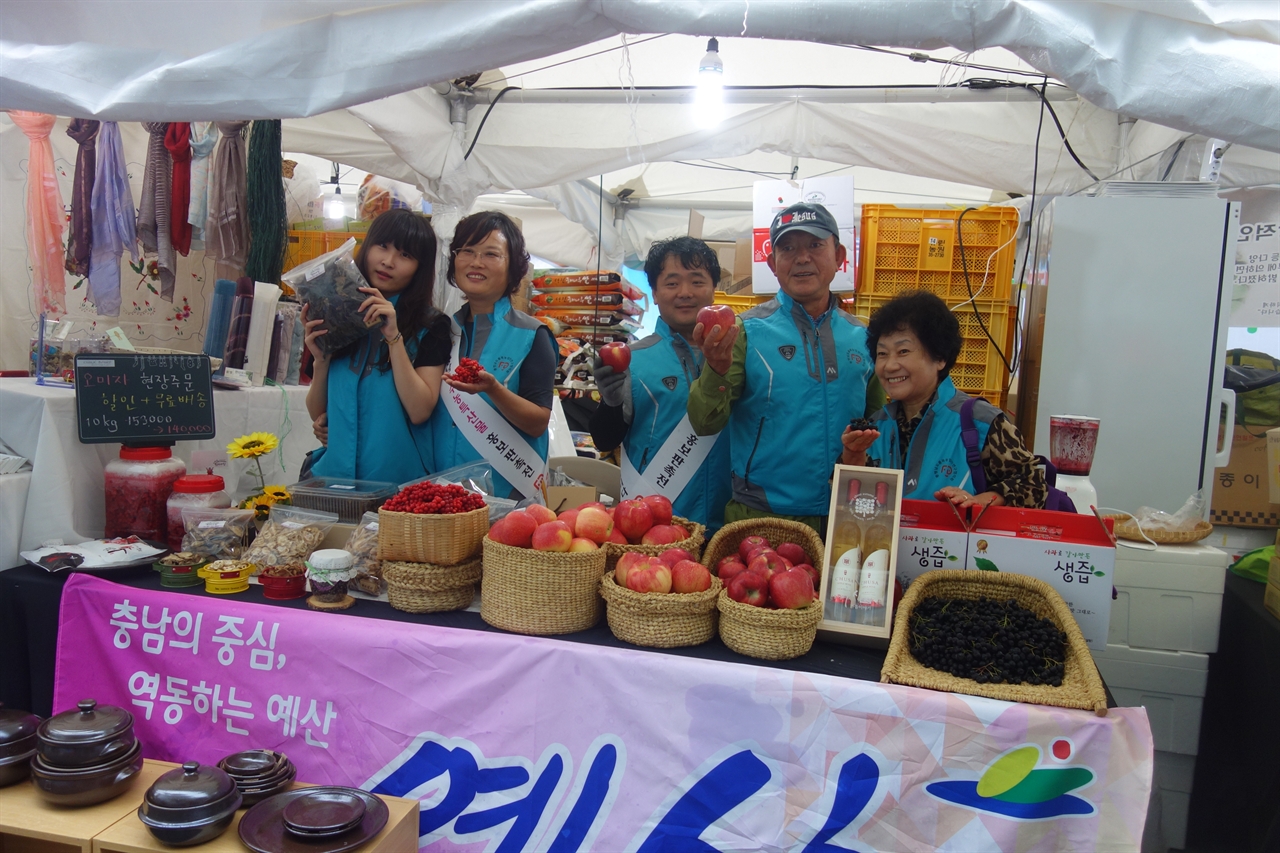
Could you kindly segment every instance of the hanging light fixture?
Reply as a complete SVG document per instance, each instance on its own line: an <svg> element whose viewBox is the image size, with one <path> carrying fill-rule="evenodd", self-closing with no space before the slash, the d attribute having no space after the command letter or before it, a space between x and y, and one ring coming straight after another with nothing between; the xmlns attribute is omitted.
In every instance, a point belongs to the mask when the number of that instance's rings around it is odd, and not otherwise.
<svg viewBox="0 0 1280 853"><path fill-rule="evenodd" d="M345 201L342 197L341 189L339 185L339 165L333 161L331 178L328 183L332 185L334 190L333 194L326 199L323 205L323 214L325 219L336 220L345 219Z"/></svg>
<svg viewBox="0 0 1280 853"><path fill-rule="evenodd" d="M707 51L700 61L697 74L697 82L693 105L695 121L700 128L711 128L719 124L724 118L723 75L723 64L718 51L718 39L710 38L707 45Z"/></svg>

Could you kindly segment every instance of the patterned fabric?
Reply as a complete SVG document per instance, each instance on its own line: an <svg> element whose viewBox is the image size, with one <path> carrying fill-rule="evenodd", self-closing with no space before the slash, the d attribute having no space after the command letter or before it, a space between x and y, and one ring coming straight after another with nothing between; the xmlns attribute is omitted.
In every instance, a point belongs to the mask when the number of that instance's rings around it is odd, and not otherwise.
<svg viewBox="0 0 1280 853"><path fill-rule="evenodd" d="M70 234L65 257L65 270L75 275L87 276L90 264L92 237L91 197L94 181L96 162L96 139L100 123L96 120L72 119L65 133L78 144L72 192Z"/></svg>
<svg viewBox="0 0 1280 853"><path fill-rule="evenodd" d="M192 227L192 243L194 248L203 248L204 234L208 211L209 175L211 156L219 136L216 128L212 122L195 122L190 125L189 143L191 150L190 185L190 199L187 220Z"/></svg>
<svg viewBox="0 0 1280 853"><path fill-rule="evenodd" d="M142 190L142 195L137 222L137 231L145 254L155 254L158 263L161 297L172 302L176 273L176 255L170 233L170 202L172 173L172 163L164 141L169 125L164 122L144 122L143 126L150 134Z"/></svg>
<svg viewBox="0 0 1280 853"><path fill-rule="evenodd" d="M93 226L92 247L89 277L89 295L99 315L118 316L121 301L120 288L120 256L127 248L136 262L138 258L135 211L119 128L117 122L103 122L99 130L95 176L91 200Z"/></svg>
<svg viewBox="0 0 1280 853"><path fill-rule="evenodd" d="M182 122L174 122L169 125L164 141L172 160L172 189L170 203L170 237L176 251L184 257L190 253L192 231L188 219L190 196L190 178L191 148L189 140L190 124Z"/></svg>
<svg viewBox="0 0 1280 853"><path fill-rule="evenodd" d="M981 453L982 468L987 477L989 490L1001 495L1009 506L1029 508L1044 508L1048 492L1047 482L1033 455L1026 448L1015 425L1001 414L993 420ZM900 453L905 459L911 439L936 396L936 392L915 417L907 419L904 407L899 407L897 422Z"/></svg>
<svg viewBox="0 0 1280 853"><path fill-rule="evenodd" d="M62 235L64 216L62 201L54 169L53 153L49 135L56 120L55 116L29 111L9 111L10 118L30 140L26 202L27 212L26 232L28 253L37 305L41 312L65 313L65 277Z"/></svg>
<svg viewBox="0 0 1280 853"><path fill-rule="evenodd" d="M205 229L206 255L218 262L243 270L247 259L249 240L247 212L247 154L242 136L248 121L216 122L221 137L213 155L209 178L210 187L208 217Z"/></svg>

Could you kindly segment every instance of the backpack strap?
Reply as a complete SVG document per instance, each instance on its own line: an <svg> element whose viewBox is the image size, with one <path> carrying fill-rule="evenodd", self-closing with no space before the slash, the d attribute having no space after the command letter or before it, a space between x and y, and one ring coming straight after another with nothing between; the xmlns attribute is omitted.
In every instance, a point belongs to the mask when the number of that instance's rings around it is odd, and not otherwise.
<svg viewBox="0 0 1280 853"><path fill-rule="evenodd" d="M987 479L981 463L981 451L978 445L978 431L973 417L973 413L978 398L970 397L963 402L960 409L961 431L961 436L963 444L966 449L966 457L970 472L973 487L972 492L978 494L987 491Z"/></svg>

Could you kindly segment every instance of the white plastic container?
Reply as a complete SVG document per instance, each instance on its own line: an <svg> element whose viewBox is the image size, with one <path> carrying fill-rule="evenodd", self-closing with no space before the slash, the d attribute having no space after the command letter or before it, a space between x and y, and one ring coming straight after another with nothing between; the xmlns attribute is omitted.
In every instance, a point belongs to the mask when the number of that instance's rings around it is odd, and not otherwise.
<svg viewBox="0 0 1280 853"><path fill-rule="evenodd" d="M1161 798L1160 826L1165 843L1171 848L1180 849L1185 846L1186 826L1196 757L1157 750L1154 754L1153 788L1159 791Z"/></svg>
<svg viewBox="0 0 1280 853"><path fill-rule="evenodd" d="M135 535L142 539L164 543L168 535L167 502L175 482L186 473L185 463L173 457L170 447L132 447L122 445L117 459L108 462L104 470L105 506L105 538Z"/></svg>
<svg viewBox="0 0 1280 853"><path fill-rule="evenodd" d="M1120 644L1135 648L1212 653L1217 651L1219 626L1228 555L1221 550L1199 543L1188 545L1161 545L1150 551L1118 545L1115 554L1114 584L1118 597L1112 602L1107 645Z"/></svg>
<svg viewBox="0 0 1280 853"><path fill-rule="evenodd" d="M229 508L231 504L230 498L225 489L225 482L221 476L209 474L195 474L180 477L173 485L173 490L166 502L168 539L168 547L174 551L180 551L185 530L182 515L182 509L199 508Z"/></svg>
<svg viewBox="0 0 1280 853"><path fill-rule="evenodd" d="M1156 750L1187 755L1197 754L1203 699L1207 684L1208 654L1132 648L1119 644L1108 644L1106 651L1093 653L1100 673L1120 706L1146 708Z"/></svg>

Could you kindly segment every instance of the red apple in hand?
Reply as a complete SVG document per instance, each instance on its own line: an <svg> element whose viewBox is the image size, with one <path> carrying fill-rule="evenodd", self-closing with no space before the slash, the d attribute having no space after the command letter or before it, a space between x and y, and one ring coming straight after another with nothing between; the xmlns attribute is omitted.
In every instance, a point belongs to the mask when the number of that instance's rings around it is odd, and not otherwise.
<svg viewBox="0 0 1280 853"><path fill-rule="evenodd" d="M648 504L641 500L635 499L623 500L618 506L614 515L615 523L617 527L628 540L641 538L654 524L653 513Z"/></svg>
<svg viewBox="0 0 1280 853"><path fill-rule="evenodd" d="M794 565L797 565L809 562L809 557L803 548L798 543L786 542L778 545L776 549L777 553Z"/></svg>
<svg viewBox="0 0 1280 853"><path fill-rule="evenodd" d="M771 600L779 609L801 609L810 604L815 596L813 584L809 575L802 570L792 568L774 574L769 580L769 591Z"/></svg>
<svg viewBox="0 0 1280 853"><path fill-rule="evenodd" d="M736 601L754 606L765 607L768 603L768 581L760 574L750 571L746 571L739 574L729 583L728 592L729 597Z"/></svg>
<svg viewBox="0 0 1280 853"><path fill-rule="evenodd" d="M628 369L631 359L631 350L627 344L620 342L610 342L599 348L599 355L604 365L611 367L617 372L621 373Z"/></svg>
<svg viewBox="0 0 1280 853"><path fill-rule="evenodd" d="M707 591L711 586L711 574L704 565L688 559L679 561L671 567L672 591L676 593L689 593Z"/></svg>
<svg viewBox="0 0 1280 853"><path fill-rule="evenodd" d="M673 517L673 510L671 501L662 495L652 495L639 498L648 505L652 513L654 525L670 525Z"/></svg>
<svg viewBox="0 0 1280 853"><path fill-rule="evenodd" d="M702 324L704 328L704 335L709 334L713 326L719 326L723 329L727 329L736 323L736 314L730 306L726 305L712 304L701 309L696 316L696 323Z"/></svg>
<svg viewBox="0 0 1280 853"><path fill-rule="evenodd" d="M744 562L748 562L748 556L755 547L770 547L769 542L762 536L755 535L746 537L740 542L738 553L742 557Z"/></svg>

